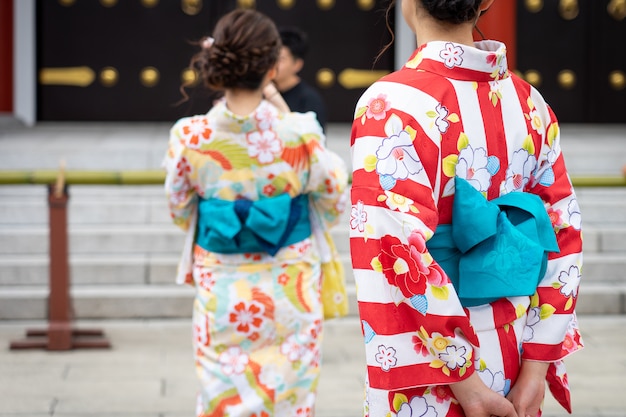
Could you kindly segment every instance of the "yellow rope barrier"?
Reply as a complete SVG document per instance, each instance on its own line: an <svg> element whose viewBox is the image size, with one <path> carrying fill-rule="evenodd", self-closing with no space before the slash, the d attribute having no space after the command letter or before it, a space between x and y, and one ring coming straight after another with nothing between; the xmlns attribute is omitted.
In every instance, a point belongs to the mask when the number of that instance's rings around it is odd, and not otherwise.
<svg viewBox="0 0 626 417"><path fill-rule="evenodd" d="M73 185L140 185L163 184L165 177L165 172L160 170L120 171L90 171L75 170L64 172L64 184ZM0 171L0 185L35 184L49 184L55 182L59 174L58 170L9 171L7 171Z"/></svg>
<svg viewBox="0 0 626 417"><path fill-rule="evenodd" d="M158 185L163 184L165 177L165 172L161 170L112 171L70 170L72 171L64 171L64 183L70 185ZM37 184L48 184L55 183L59 175L59 170L0 170L0 185ZM626 176L572 176L572 182L575 187L626 187Z"/></svg>

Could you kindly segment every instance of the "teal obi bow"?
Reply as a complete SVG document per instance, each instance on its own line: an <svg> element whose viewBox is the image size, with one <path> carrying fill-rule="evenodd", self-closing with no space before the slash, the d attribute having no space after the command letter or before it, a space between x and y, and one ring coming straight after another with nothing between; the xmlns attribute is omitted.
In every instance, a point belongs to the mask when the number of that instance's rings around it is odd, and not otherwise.
<svg viewBox="0 0 626 417"><path fill-rule="evenodd" d="M533 295L547 268L548 252L560 252L554 231L541 199L533 194L522 192L512 192L490 201L463 179L456 176L452 220L451 224L438 226L433 237L426 243L430 253L451 279L463 306L469 307L489 303L504 297Z"/></svg>
<svg viewBox="0 0 626 417"><path fill-rule="evenodd" d="M308 195L301 195L292 199L287 193L279 196L254 201L243 199L232 201L217 199L200 199L198 207L198 220L195 243L208 251L227 254L267 252L273 256L283 247L304 240L312 234L310 229Z"/></svg>

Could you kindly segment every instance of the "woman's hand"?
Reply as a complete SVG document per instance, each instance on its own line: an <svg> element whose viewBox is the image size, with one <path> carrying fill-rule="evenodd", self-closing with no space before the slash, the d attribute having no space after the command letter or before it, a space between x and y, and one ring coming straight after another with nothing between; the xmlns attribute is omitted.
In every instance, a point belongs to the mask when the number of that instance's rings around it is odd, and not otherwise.
<svg viewBox="0 0 626 417"><path fill-rule="evenodd" d="M290 110L287 104L280 93L272 82L269 82L263 89L263 95L265 99L278 108L278 110L285 113L290 112Z"/></svg>
<svg viewBox="0 0 626 417"><path fill-rule="evenodd" d="M449 385L452 391L462 407L466 417L490 417L494 416L501 417L519 417L512 403L501 395L493 391L483 383L478 374L475 373L468 378L460 382Z"/></svg>
<svg viewBox="0 0 626 417"><path fill-rule="evenodd" d="M514 406L519 417L537 417L545 396L545 381L549 363L523 360L518 378L507 396Z"/></svg>

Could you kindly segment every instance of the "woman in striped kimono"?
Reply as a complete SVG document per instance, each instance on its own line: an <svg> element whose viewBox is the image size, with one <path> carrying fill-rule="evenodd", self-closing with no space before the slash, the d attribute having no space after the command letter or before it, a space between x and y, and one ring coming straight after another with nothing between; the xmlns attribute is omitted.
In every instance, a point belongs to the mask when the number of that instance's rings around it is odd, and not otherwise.
<svg viewBox="0 0 626 417"><path fill-rule="evenodd" d="M547 383L554 397L570 411L569 389L562 359L582 347L575 311L582 265L581 214L561 154L559 127L556 117L537 90L508 70L505 45L496 41L473 42L473 28L479 16L494 0L401 0L402 15L416 36L417 49L403 67L374 83L362 96L356 106L351 139L353 175L350 242L367 362L365 414L372 417L463 416L539 417Z"/></svg>
<svg viewBox="0 0 626 417"><path fill-rule="evenodd" d="M208 39L192 62L207 86L224 92L224 97L206 114L181 119L172 127L165 165L167 172L165 186L173 222L188 232L188 237L179 268L179 282L195 285L196 293L193 309L193 324L195 363L201 387L196 414L203 417L272 417L313 416L320 369L323 322L323 312L320 297L320 253L312 234L336 223L347 202L347 175L343 161L325 147L322 130L313 113L289 113L272 83L281 46L278 30L270 19L255 10L236 10L221 18L214 31L214 39Z"/></svg>

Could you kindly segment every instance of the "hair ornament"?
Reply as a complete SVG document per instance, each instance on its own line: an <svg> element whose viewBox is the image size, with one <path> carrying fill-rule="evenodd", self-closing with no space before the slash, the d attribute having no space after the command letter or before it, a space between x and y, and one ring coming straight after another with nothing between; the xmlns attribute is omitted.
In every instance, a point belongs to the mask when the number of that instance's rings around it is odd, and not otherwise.
<svg viewBox="0 0 626 417"><path fill-rule="evenodd" d="M210 37L207 37L202 40L201 45L203 49L210 49L214 43L214 38Z"/></svg>

